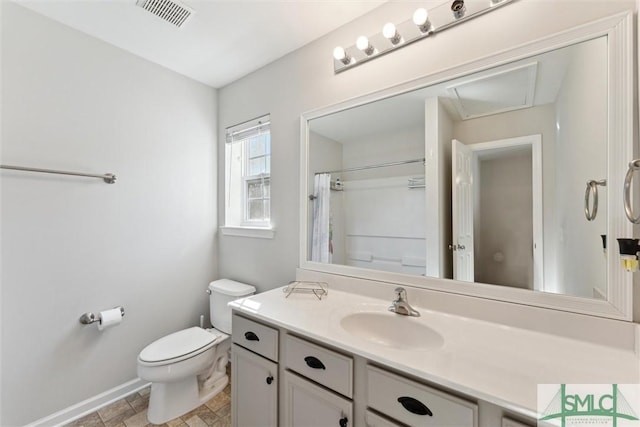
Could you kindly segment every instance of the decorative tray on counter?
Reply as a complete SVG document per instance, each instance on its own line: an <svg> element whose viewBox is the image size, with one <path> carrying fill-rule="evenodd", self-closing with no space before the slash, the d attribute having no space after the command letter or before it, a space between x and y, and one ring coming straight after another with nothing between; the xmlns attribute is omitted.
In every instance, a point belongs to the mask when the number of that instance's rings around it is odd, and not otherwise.
<svg viewBox="0 0 640 427"><path fill-rule="evenodd" d="M293 293L310 294L314 294L320 301L324 296L328 295L328 285L326 282L308 281L291 281L287 286L282 289L285 294L285 298L287 298Z"/></svg>

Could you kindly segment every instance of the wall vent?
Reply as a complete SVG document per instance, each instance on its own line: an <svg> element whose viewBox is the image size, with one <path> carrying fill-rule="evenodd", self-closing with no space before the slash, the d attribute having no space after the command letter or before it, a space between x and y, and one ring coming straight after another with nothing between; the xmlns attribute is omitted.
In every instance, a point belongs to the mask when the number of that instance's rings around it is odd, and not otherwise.
<svg viewBox="0 0 640 427"><path fill-rule="evenodd" d="M194 12L194 10L185 5L173 0L136 0L136 5L155 15L169 23L178 27L182 27L189 18Z"/></svg>

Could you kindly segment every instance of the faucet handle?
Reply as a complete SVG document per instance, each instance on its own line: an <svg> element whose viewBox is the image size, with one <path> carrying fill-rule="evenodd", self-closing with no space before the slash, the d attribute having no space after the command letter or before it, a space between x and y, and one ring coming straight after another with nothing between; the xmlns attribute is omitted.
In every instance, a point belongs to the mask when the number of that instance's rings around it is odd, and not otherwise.
<svg viewBox="0 0 640 427"><path fill-rule="evenodd" d="M406 290L402 287L397 287L394 292L396 293L398 301L399 300L406 300Z"/></svg>

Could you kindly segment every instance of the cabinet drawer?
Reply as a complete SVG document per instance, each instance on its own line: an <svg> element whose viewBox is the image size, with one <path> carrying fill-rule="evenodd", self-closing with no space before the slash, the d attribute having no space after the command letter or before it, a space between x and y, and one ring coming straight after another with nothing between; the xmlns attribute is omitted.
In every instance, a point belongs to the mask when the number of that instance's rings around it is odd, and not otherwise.
<svg viewBox="0 0 640 427"><path fill-rule="evenodd" d="M353 359L325 348L286 334L285 343L285 367L319 383L347 397L351 398L353 393Z"/></svg>
<svg viewBox="0 0 640 427"><path fill-rule="evenodd" d="M373 366L367 366L367 405L372 408L410 426L467 427L478 427L477 405L427 386Z"/></svg>
<svg viewBox="0 0 640 427"><path fill-rule="evenodd" d="M234 314L232 320L232 342L274 361L278 362L278 330L240 316Z"/></svg>
<svg viewBox="0 0 640 427"><path fill-rule="evenodd" d="M367 410L365 414L365 423L366 427L402 427L401 425L384 418L370 410Z"/></svg>

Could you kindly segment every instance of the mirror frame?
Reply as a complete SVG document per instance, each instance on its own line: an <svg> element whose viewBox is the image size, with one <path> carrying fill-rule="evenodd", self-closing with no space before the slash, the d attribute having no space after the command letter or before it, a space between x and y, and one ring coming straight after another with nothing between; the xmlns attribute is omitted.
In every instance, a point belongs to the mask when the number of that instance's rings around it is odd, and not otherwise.
<svg viewBox="0 0 640 427"><path fill-rule="evenodd" d="M623 182L628 162L635 157L634 136L634 62L633 13L624 12L601 19L467 63L405 83L388 87L376 92L344 101L334 105L306 112L301 115L300 222L299 268L344 276L387 282L439 291L615 319L632 321L632 299L633 274L625 271L620 265L617 245L612 237L633 237L635 228L625 217L623 206ZM607 301L493 285L395 273L335 264L325 264L308 260L308 243L310 202L308 198L309 148L309 121L327 115L474 73L577 43L595 38L607 35L608 51L608 125L607 194L607 234L609 238L607 262Z"/></svg>

